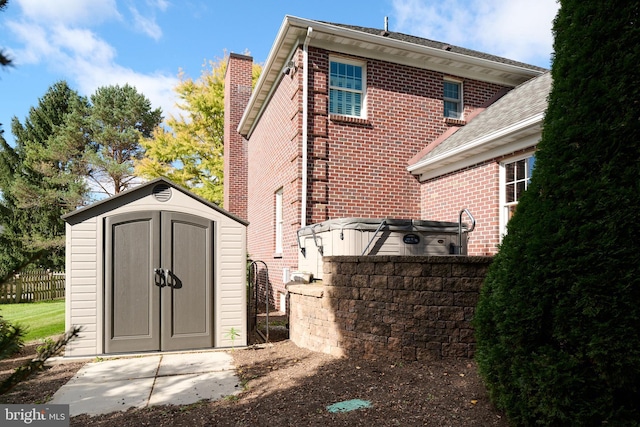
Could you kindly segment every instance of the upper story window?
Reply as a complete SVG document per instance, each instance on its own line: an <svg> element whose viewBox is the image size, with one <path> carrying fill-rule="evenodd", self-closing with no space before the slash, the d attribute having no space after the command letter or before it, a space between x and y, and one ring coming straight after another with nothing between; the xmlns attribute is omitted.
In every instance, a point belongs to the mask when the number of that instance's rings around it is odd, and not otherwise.
<svg viewBox="0 0 640 427"><path fill-rule="evenodd" d="M329 105L329 110L330 114L342 115L363 118L365 117L364 105L365 83L365 68L364 63L343 58L335 58L330 60Z"/></svg>
<svg viewBox="0 0 640 427"><path fill-rule="evenodd" d="M532 173L535 166L535 156L531 154L521 158L507 161L501 164L501 203L502 207L501 218L501 228L502 234L506 234L506 224L513 215L515 211L520 198L529 185Z"/></svg>
<svg viewBox="0 0 640 427"><path fill-rule="evenodd" d="M460 82L449 80L444 80L444 87L443 95L444 105L444 118L462 119L462 83Z"/></svg>

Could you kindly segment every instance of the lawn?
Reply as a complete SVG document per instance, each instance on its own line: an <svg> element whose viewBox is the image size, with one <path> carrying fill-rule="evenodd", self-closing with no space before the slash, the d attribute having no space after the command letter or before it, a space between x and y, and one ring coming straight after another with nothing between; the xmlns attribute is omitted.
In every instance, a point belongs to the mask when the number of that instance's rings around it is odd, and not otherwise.
<svg viewBox="0 0 640 427"><path fill-rule="evenodd" d="M57 301L52 301L32 303L6 304L0 305L0 315L6 320L15 325L20 325L27 328L27 332L24 338L25 342L36 340L64 333L65 323L65 300L59 300Z"/></svg>

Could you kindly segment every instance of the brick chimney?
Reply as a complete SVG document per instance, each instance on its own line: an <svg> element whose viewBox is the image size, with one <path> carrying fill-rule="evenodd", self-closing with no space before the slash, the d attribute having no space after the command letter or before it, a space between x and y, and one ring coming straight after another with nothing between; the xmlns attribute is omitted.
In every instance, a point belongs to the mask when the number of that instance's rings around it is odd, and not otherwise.
<svg viewBox="0 0 640 427"><path fill-rule="evenodd" d="M247 140L237 132L237 128L250 98L252 90L252 73L253 57L231 53L229 57L225 76L224 101L224 209L243 219L247 220L247 189L248 159Z"/></svg>

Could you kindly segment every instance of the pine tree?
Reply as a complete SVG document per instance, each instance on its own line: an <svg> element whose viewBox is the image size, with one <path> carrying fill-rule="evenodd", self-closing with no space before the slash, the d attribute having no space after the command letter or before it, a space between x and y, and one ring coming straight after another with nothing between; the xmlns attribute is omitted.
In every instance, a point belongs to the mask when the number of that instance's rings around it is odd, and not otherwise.
<svg viewBox="0 0 640 427"><path fill-rule="evenodd" d="M636 214L640 209L640 9L638 2L578 0L561 0L561 7L554 23L555 51L552 67L553 84L531 183L508 226L508 232L490 269L476 313L477 359L480 371L497 406L506 411L515 425L640 425L640 249L636 239L640 226Z"/></svg>
<svg viewBox="0 0 640 427"><path fill-rule="evenodd" d="M98 88L91 98L91 105L87 119L87 128L91 142L91 149L86 152L85 161L88 166L88 179L104 193L108 195L116 194L130 187L135 179L134 170L134 161L141 158L143 150L140 144L141 139L150 137L155 127L159 125L162 120L161 108L152 109L150 101L132 86L126 84L122 86L110 86Z"/></svg>
<svg viewBox="0 0 640 427"><path fill-rule="evenodd" d="M1 48L0 49L0 67L7 67L12 65L12 61L10 57L7 56ZM8 1L8 0L0 0L0 12L5 11L3 10L7 7Z"/></svg>
<svg viewBox="0 0 640 427"><path fill-rule="evenodd" d="M12 122L12 132L16 139L15 149L0 137L0 189L2 196L0 203L0 224L4 228L0 238L0 271L10 272L30 264L48 268L62 268L64 264L64 223L59 216L80 206L86 198L87 191L83 176L83 157L87 140L79 123L82 110L87 107L86 99L82 98L64 82L58 82L49 88L36 107L32 107L23 125L16 117Z"/></svg>

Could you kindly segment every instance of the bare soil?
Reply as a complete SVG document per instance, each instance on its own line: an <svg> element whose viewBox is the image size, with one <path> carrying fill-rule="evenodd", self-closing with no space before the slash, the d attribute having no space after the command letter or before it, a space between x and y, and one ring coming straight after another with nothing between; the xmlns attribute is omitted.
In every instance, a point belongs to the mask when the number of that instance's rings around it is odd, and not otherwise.
<svg viewBox="0 0 640 427"><path fill-rule="evenodd" d="M447 360L426 364L413 362L342 359L300 348L285 338L286 334L276 328L270 334L270 339L277 342L231 351L240 380L241 394L214 401L205 401L185 406L160 406L142 409L135 409L92 417L83 415L71 418L71 426L111 426L115 427L144 426L361 426L493 426L508 427L507 419L490 404L486 391L477 374L475 362L468 360ZM53 364L0 399L1 403L45 403L57 389L71 378L84 362L66 362ZM0 362L0 381L20 363L35 355L35 345L25 347L17 357ZM371 407L347 412L332 413L327 410L328 405L352 399L362 399L371 403Z"/></svg>

